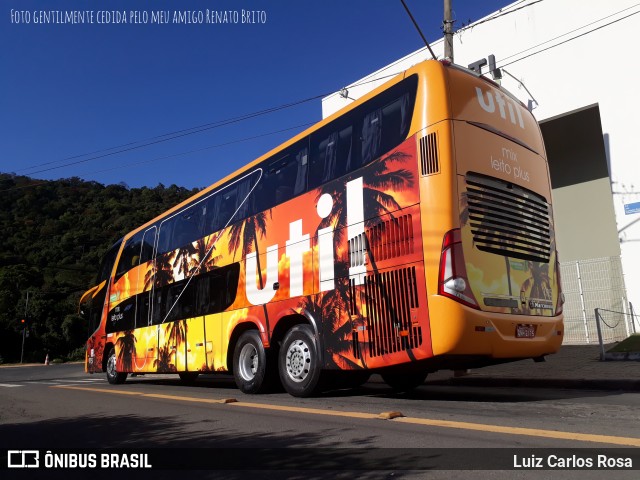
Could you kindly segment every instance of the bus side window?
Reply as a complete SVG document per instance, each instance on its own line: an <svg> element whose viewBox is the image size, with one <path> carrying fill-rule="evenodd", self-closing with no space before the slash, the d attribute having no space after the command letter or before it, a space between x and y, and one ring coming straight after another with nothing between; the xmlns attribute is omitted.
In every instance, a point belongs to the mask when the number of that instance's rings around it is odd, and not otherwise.
<svg viewBox="0 0 640 480"><path fill-rule="evenodd" d="M153 245L155 238L155 228L151 231L145 232L141 245L139 260L140 264L143 264L153 259Z"/></svg>
<svg viewBox="0 0 640 480"><path fill-rule="evenodd" d="M220 210L222 202L222 197L221 193L217 192L209 196L203 201L204 225L204 235L208 235L217 231L221 228L220 223Z"/></svg>
<svg viewBox="0 0 640 480"><path fill-rule="evenodd" d="M195 278L194 281L195 308L194 315L199 316L208 314L209 304L210 299L209 296L209 291L210 275L206 274Z"/></svg>
<svg viewBox="0 0 640 480"><path fill-rule="evenodd" d="M351 164L352 148L352 133L353 129L351 125L339 127L330 124L329 127L333 126L334 130L324 129L312 136L311 143L311 163L309 175L309 183L311 188L330 181L341 176L347 172L347 165Z"/></svg>
<svg viewBox="0 0 640 480"><path fill-rule="evenodd" d="M232 218L237 208L237 190L236 185L229 187L222 192L221 193L221 201L217 202L219 210L218 210L216 230L222 229L231 222L232 224L233 222Z"/></svg>
<svg viewBox="0 0 640 480"><path fill-rule="evenodd" d="M192 305L194 306L193 311L186 312L188 316L199 316L219 313L227 309L234 301L236 297L239 279L240 263L236 263L215 269L212 271L194 278L192 282L192 286L188 286L192 291L188 293Z"/></svg>
<svg viewBox="0 0 640 480"><path fill-rule="evenodd" d="M140 251L142 244L142 240L143 232L139 232L127 241L120 258L116 272L115 278L116 282L120 277L133 268L139 265L140 255Z"/></svg>
<svg viewBox="0 0 640 480"><path fill-rule="evenodd" d="M103 258L103 260L99 272L98 278L96 283L109 280L112 272L116 257L121 245L121 239L109 249Z"/></svg>
<svg viewBox="0 0 640 480"><path fill-rule="evenodd" d="M217 217L214 231L220 230L226 226L242 220L255 213L252 207L254 202L250 197L256 191L252 189L255 183L256 179L252 174L220 191L216 196L219 197L216 201L216 211Z"/></svg>
<svg viewBox="0 0 640 480"><path fill-rule="evenodd" d="M173 251L195 241L204 236L202 229L202 216L203 206L199 205L195 205L185 209L171 217L161 222L158 238L158 244L156 256Z"/></svg>
<svg viewBox="0 0 640 480"><path fill-rule="evenodd" d="M308 160L308 152L307 141L306 139L277 154L264 163L262 178L249 197L251 206L251 215L268 209L285 202L296 196L305 192L306 188Z"/></svg>
<svg viewBox="0 0 640 480"><path fill-rule="evenodd" d="M235 263L215 270L209 273L210 278L208 283L209 289L209 299L208 312L209 314L221 312L225 310L234 302L237 292L239 279L240 263Z"/></svg>
<svg viewBox="0 0 640 480"><path fill-rule="evenodd" d="M176 216L172 218L162 221L159 228L158 237L158 244L157 248L156 257L157 257L172 250L172 240L175 221Z"/></svg>
<svg viewBox="0 0 640 480"><path fill-rule="evenodd" d="M294 185L294 196L304 193L307 189L307 177L309 150L306 145L297 150L295 157L297 166L296 177Z"/></svg>
<svg viewBox="0 0 640 480"><path fill-rule="evenodd" d="M251 177L247 177L237 183L236 196L235 205L233 209L232 216L235 212L235 215L230 223L234 223L256 213L251 207L253 202L250 201L250 194L253 194L252 188L254 183Z"/></svg>
<svg viewBox="0 0 640 480"><path fill-rule="evenodd" d="M159 288L155 287L153 291L151 306L150 320L150 324L155 325L159 324L163 321L166 312L165 305L167 293L167 288Z"/></svg>
<svg viewBox="0 0 640 480"><path fill-rule="evenodd" d="M382 152L381 146L382 142L382 133L383 117L381 109L375 109L364 117L362 125L362 132L360 137L361 143L361 150L362 154L361 159L361 164L365 165L378 158ZM359 166L354 166L355 168Z"/></svg>
<svg viewBox="0 0 640 480"><path fill-rule="evenodd" d="M202 207L198 205L194 205L180 212L172 219L174 223L172 239L170 245L169 252L175 249L194 242L204 236L201 229L202 219Z"/></svg>
<svg viewBox="0 0 640 480"><path fill-rule="evenodd" d="M381 152L387 152L400 144L407 137L410 122L409 113L411 109L409 103L409 94L405 94L396 100L388 104L382 108Z"/></svg>
<svg viewBox="0 0 640 480"><path fill-rule="evenodd" d="M287 201L305 191L306 187L306 174L308 162L308 149L306 146L298 150L300 147L289 150L284 158L273 166L268 173L270 174L269 185L275 187L275 203L276 205Z"/></svg>

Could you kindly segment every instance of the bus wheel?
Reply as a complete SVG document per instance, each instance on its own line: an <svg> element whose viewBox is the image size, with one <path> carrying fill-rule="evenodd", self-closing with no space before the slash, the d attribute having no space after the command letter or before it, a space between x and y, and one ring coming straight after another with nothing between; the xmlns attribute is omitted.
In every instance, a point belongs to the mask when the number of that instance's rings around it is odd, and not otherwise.
<svg viewBox="0 0 640 480"><path fill-rule="evenodd" d="M265 391L269 387L267 379L267 355L258 332L254 330L250 330L243 333L236 344L233 357L233 366L234 378L237 386L243 393L250 394L260 393Z"/></svg>
<svg viewBox="0 0 640 480"><path fill-rule="evenodd" d="M127 372L116 372L116 355L115 350L116 349L112 348L109 353L107 361L106 369L106 373L107 379L110 384L120 384L124 383L127 377Z"/></svg>
<svg viewBox="0 0 640 480"><path fill-rule="evenodd" d="M383 374L381 375L385 383L397 392L408 392L413 390L424 383L428 373L422 372L409 372L407 373L403 373Z"/></svg>
<svg viewBox="0 0 640 480"><path fill-rule="evenodd" d="M180 372L179 375L181 382L189 384L195 382L195 381L199 375L199 373L197 372Z"/></svg>
<svg viewBox="0 0 640 480"><path fill-rule="evenodd" d="M288 331L282 343L279 355L279 373L282 384L288 393L297 397L307 397L314 394L318 386L321 370L316 343L313 331L309 325L296 325Z"/></svg>

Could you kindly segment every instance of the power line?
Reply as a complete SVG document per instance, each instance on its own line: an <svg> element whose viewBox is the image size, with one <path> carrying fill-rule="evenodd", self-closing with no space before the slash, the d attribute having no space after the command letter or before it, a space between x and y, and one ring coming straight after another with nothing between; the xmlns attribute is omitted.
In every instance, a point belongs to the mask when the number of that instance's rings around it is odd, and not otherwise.
<svg viewBox="0 0 640 480"><path fill-rule="evenodd" d="M306 123L291 127L239 139L184 152L169 155L133 163L129 163L105 169L83 173L83 175L87 175L107 172L129 168L135 166L151 163L158 161L190 154L230 145L249 141L289 131L303 128L311 125L314 123ZM23 189L47 184L51 181L43 181L1 190L0 193Z"/></svg>
<svg viewBox="0 0 640 480"><path fill-rule="evenodd" d="M466 30L471 29L477 26L488 22L507 15L514 13L524 8L526 8L538 3L542 2L544 0L536 0L528 4L519 7L508 11L501 10L495 14L489 17L469 25L462 27L455 32L455 34L461 33ZM526 0L521 0L518 4L522 2Z"/></svg>
<svg viewBox="0 0 640 480"><path fill-rule="evenodd" d="M431 54L433 59L436 60L437 58L435 54L431 48L423 33L406 3L404 0L400 0L406 12L410 18L415 28L418 32L424 43Z"/></svg>
<svg viewBox="0 0 640 480"><path fill-rule="evenodd" d="M515 57L558 39L607 19L631 9L640 6L640 2L632 6L604 17L565 33L514 54L508 56L500 60L503 62L508 59ZM601 25L593 29L570 38L562 42L554 44L541 50L538 50L530 54L507 63L499 65L499 67L504 67L550 49L564 44L598 30L616 23L639 13L640 11L637 11L630 14L603 25Z"/></svg>
<svg viewBox="0 0 640 480"><path fill-rule="evenodd" d="M146 139L127 143L121 145L98 150L88 153L76 155L59 160L46 162L17 170L16 172L22 172L40 167L44 167L69 160L76 161L68 162L63 164L25 173L25 175L32 175L68 167L135 150L184 137L190 135L237 123L271 113L293 107L328 96L331 93L323 93L308 98L250 113L244 115L171 132ZM400 72L351 85L351 87L355 87L378 81L395 76ZM84 157L90 155L92 156L81 160L74 160Z"/></svg>
<svg viewBox="0 0 640 480"><path fill-rule="evenodd" d="M30 172L26 175L32 175L76 165L165 142L190 135L240 122L295 106L327 96L329 94L316 95L305 99L258 111L244 115L164 134L144 140L124 144L117 146L95 151L90 153L68 157L62 160L45 162L18 170L22 171L40 167L44 167L67 160L72 160L90 155L90 157ZM634 12L630 14L566 40L507 63L501 64L500 67L504 67L573 40L630 17L640 12ZM637 4L546 41L517 53L504 58L502 62L569 34L640 5ZM512 10L495 15L474 25L481 24L530 6L543 0L536 1L519 7ZM355 87L372 82L376 82L396 74L349 85ZM150 160L142 163L148 163L156 160ZM24 187L14 187L13 189L24 188ZM232 143L237 143L244 140L240 140ZM205 148L216 148L213 146ZM261 137L257 136L248 139Z"/></svg>
<svg viewBox="0 0 640 480"><path fill-rule="evenodd" d="M174 154L155 158L138 162L126 164L110 168L84 173L84 175L109 172L123 169L167 159L200 152L212 149L240 143L281 133L306 127L311 125L314 123L307 123L292 127L244 138L222 143L184 152Z"/></svg>
<svg viewBox="0 0 640 480"><path fill-rule="evenodd" d="M88 158L67 163L34 171L28 173L28 175L32 175L80 164L134 150L161 143L201 132L218 128L254 118L298 105L327 96L327 94L322 94L302 100L255 112L241 116L228 119L166 134L143 141L144 143L126 148L114 147L107 149L98 151L95 153L105 152L110 152L98 155L93 155ZM140 142L133 142L122 146L135 144ZM79 155L71 158L78 158L85 155ZM58 162L46 162L46 164L56 163ZM109 150L119 149L111 152ZM45 166L44 163L39 166Z"/></svg>

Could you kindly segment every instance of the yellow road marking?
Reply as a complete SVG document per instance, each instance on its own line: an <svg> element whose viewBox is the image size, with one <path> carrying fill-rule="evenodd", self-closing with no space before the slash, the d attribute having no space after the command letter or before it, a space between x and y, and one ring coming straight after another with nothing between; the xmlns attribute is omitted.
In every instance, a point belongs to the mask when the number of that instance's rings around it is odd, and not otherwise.
<svg viewBox="0 0 640 480"><path fill-rule="evenodd" d="M513 427L485 424L398 416L400 412L394 412L389 421L409 424L497 433L535 437L551 438L556 439L640 447L640 438L612 436L518 427ZM56 388L135 396L209 404L227 404L231 406L258 409L309 414L364 419L376 419L387 418L383 415L360 412L320 409L246 402L239 402L234 399L210 399L160 394L146 393L111 389L58 385L50 388Z"/></svg>
<svg viewBox="0 0 640 480"><path fill-rule="evenodd" d="M56 388L87 391L115 394L130 395L145 397L195 402L199 403L222 404L234 402L234 399L207 399L192 397L177 396L160 394L151 394L140 392L134 392L121 390L98 388L82 387L63 385L57 385L50 388Z"/></svg>
<svg viewBox="0 0 640 480"><path fill-rule="evenodd" d="M360 412L346 411L339 411L301 407L275 405L267 404L244 402L236 402L229 405L234 406L252 408L269 410L290 412L303 413L314 415L320 415L366 419L374 419L379 418L377 414L372 414Z"/></svg>
<svg viewBox="0 0 640 480"><path fill-rule="evenodd" d="M144 396L145 394L140 392L136 392L121 390L116 390L100 388L80 387L75 386L59 385L55 385L50 388L57 388L79 390L96 392L107 393L120 394L125 395Z"/></svg>
<svg viewBox="0 0 640 480"><path fill-rule="evenodd" d="M188 397L178 396L159 394L142 394L143 396L148 397L154 398L175 400L202 403L220 404L233 403L237 401L234 399L205 399L194 397Z"/></svg>
<svg viewBox="0 0 640 480"><path fill-rule="evenodd" d="M580 441L640 447L640 438L608 436L606 435L588 434L550 430L533 429L529 428L503 426L487 424L479 424L464 422L406 417L393 419L396 422L450 428L518 435Z"/></svg>

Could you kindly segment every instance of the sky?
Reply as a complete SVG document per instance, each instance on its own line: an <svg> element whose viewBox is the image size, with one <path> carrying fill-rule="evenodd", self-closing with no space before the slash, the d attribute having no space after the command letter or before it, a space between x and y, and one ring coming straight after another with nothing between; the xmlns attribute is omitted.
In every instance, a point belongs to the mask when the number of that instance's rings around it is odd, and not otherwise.
<svg viewBox="0 0 640 480"><path fill-rule="evenodd" d="M77 177L105 184L123 183L130 187L176 184L188 188L204 188L246 164L321 119L321 98L424 46L399 0L2 0L0 8L0 172L46 179ZM429 42L442 37L443 0L405 0ZM456 28L484 17L511 3L507 1L452 0ZM168 23L152 22L159 11L167 14ZM75 15L80 23L63 23L66 15Z"/></svg>

